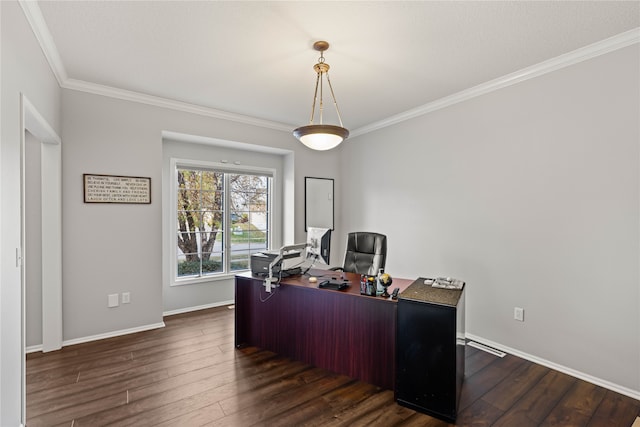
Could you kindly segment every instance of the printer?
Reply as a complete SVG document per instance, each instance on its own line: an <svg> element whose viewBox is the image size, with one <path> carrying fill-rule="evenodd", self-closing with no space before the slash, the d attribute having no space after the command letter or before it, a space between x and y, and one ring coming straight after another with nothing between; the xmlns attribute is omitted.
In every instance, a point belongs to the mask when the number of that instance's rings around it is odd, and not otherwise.
<svg viewBox="0 0 640 427"><path fill-rule="evenodd" d="M303 262L303 255L302 250L291 250L287 251L267 251L252 254L250 259L251 271L253 275L264 276L264 277L269 276L269 266L280 254L282 252L282 259L273 266L272 272L274 275L282 273L288 275L298 274L300 271L299 265Z"/></svg>

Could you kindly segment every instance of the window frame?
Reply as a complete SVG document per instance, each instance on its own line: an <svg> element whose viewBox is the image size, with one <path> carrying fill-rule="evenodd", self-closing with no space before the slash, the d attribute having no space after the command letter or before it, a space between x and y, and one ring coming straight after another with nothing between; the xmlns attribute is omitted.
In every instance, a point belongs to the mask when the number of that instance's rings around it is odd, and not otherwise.
<svg viewBox="0 0 640 427"><path fill-rule="evenodd" d="M271 168L233 164L188 159L170 158L170 204L169 239L171 249L168 254L169 262L170 286L181 286L229 279L240 273L248 271L248 269L230 271L230 262L231 246L230 237L232 233L230 229L231 225L230 200L228 196L228 180L224 180L225 193L223 210L225 215L223 220L225 237L223 250L224 272L194 277L190 276L181 278L177 276L177 236L178 232L177 223L177 196L178 192L177 177L178 168L187 169L191 168L219 172L226 174L248 174L266 176L270 178L267 214L267 250L273 249L274 239L274 222L276 205L274 201L277 184L277 169Z"/></svg>

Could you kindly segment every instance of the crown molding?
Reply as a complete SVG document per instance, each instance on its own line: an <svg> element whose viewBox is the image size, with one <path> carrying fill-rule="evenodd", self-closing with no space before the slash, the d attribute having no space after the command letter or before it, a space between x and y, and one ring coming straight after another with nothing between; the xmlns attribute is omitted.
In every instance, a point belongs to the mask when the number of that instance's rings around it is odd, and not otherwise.
<svg viewBox="0 0 640 427"><path fill-rule="evenodd" d="M74 90L129 101L195 114L220 119L287 132L292 132L294 128L292 125L271 121L215 109L161 97L136 92L93 83L75 79L68 79L60 86L66 89Z"/></svg>
<svg viewBox="0 0 640 427"><path fill-rule="evenodd" d="M60 87L139 103L215 118L266 128L288 132L292 132L295 126L224 111L202 106L160 97L69 78L59 53L40 9L36 1L19 0L20 5Z"/></svg>
<svg viewBox="0 0 640 427"><path fill-rule="evenodd" d="M38 5L36 1L18 0L29 23L60 86L64 88L135 102L226 120L287 132L292 132L295 126L224 111L202 106L160 97L68 78L66 70ZM361 127L351 131L351 138L371 132L445 108L456 104L581 62L640 42L640 27L625 32L551 59L420 106Z"/></svg>
<svg viewBox="0 0 640 427"><path fill-rule="evenodd" d="M66 70L58 51L55 45L51 34L45 21L37 2L33 1L19 0L20 5L42 50L59 85L62 86L68 78Z"/></svg>
<svg viewBox="0 0 640 427"><path fill-rule="evenodd" d="M356 129L352 133L352 137L358 136L396 124L467 100L552 72L578 63L640 42L640 27L639 27L567 53L551 59L456 93L437 100Z"/></svg>

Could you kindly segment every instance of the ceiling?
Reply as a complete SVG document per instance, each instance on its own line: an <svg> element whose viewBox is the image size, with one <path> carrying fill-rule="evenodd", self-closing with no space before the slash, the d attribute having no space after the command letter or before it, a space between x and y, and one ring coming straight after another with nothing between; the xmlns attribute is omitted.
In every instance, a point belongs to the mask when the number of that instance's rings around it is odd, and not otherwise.
<svg viewBox="0 0 640 427"><path fill-rule="evenodd" d="M41 1L30 6L42 19L35 21L49 57L59 56L54 68L64 87L100 88L104 86L172 100L232 114L235 118L259 119L289 129L308 123L315 80L313 66L320 55L311 48L316 40L327 40L331 45L325 56L345 127L358 130L416 108L630 30L640 27L640 1L372 1L197 1ZM336 122L328 115L326 122Z"/></svg>

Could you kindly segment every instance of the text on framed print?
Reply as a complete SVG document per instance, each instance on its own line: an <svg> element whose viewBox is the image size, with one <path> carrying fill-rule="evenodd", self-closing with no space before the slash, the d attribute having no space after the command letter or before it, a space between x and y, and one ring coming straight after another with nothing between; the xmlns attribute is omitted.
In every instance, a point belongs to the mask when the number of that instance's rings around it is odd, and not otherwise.
<svg viewBox="0 0 640 427"><path fill-rule="evenodd" d="M84 203L114 203L137 204L151 204L151 178L145 177L123 176L83 174L84 188Z"/></svg>

